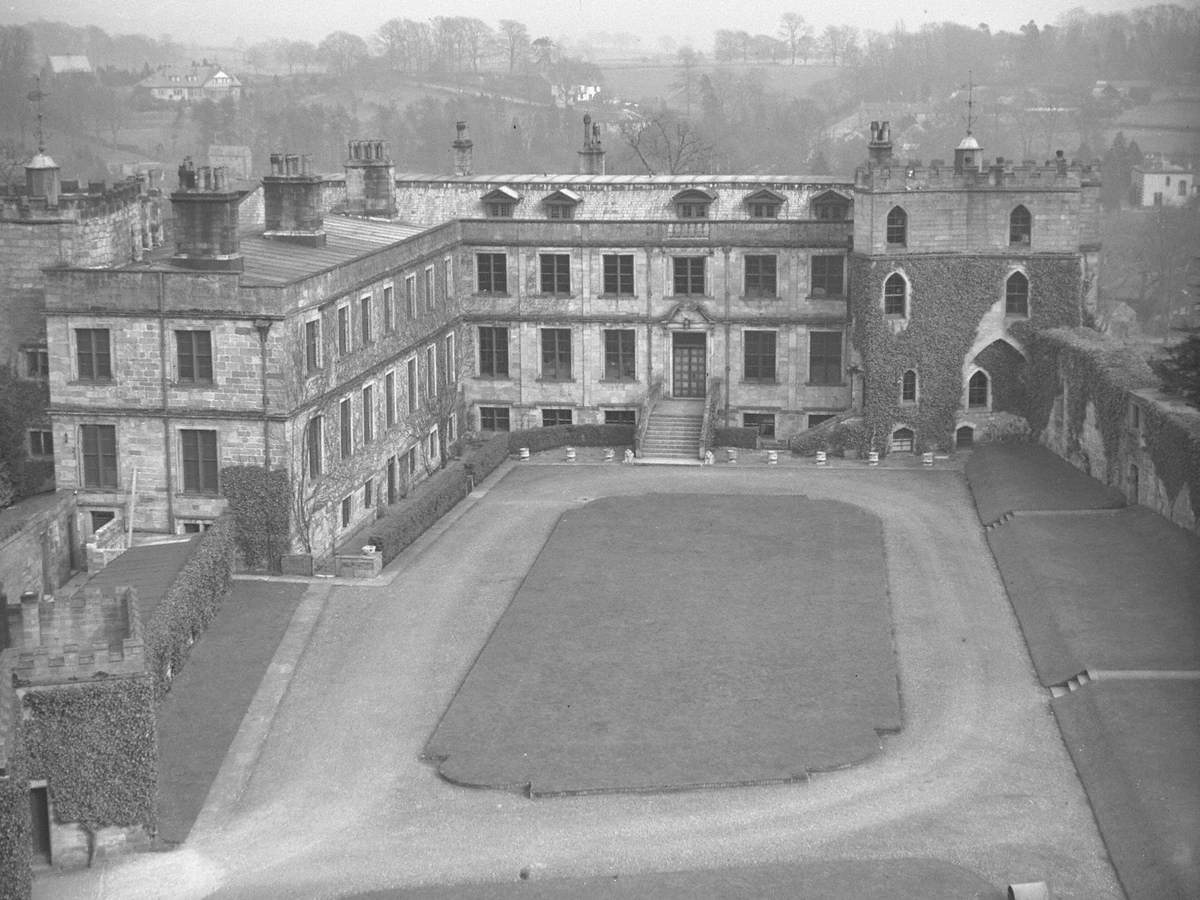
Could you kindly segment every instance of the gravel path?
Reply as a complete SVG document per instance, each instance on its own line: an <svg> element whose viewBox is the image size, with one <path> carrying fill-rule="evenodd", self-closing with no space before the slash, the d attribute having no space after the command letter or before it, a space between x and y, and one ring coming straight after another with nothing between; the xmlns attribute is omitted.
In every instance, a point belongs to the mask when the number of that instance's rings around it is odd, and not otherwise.
<svg viewBox="0 0 1200 900"><path fill-rule="evenodd" d="M944 470L541 466L516 469L495 483L454 525L405 551L390 586L336 586L327 599L243 793L221 816L205 815L184 847L169 854L121 859L106 869L93 897L321 896L434 883L516 881L522 868L533 878L589 876L839 859L937 858L978 873L993 885L1046 880L1059 900L1121 898L1087 802L1032 667L960 474ZM612 795L535 800L495 791L464 790L443 782L418 755L560 514L598 496L654 492L795 493L858 504L883 519L905 728L885 741L884 753L863 765L815 777L805 784L642 795Z"/></svg>

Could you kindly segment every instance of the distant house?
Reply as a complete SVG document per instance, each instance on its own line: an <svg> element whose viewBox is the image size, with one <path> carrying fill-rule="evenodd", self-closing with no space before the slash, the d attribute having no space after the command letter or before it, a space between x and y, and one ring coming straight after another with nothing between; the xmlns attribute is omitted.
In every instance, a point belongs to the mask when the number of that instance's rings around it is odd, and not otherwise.
<svg viewBox="0 0 1200 900"><path fill-rule="evenodd" d="M554 104L559 107L567 107L597 101L602 89L600 85L592 84L576 84L572 85L550 84L550 90Z"/></svg>
<svg viewBox="0 0 1200 900"><path fill-rule="evenodd" d="M52 75L70 75L75 74L94 75L95 71L87 55L48 55L46 65Z"/></svg>
<svg viewBox="0 0 1200 900"><path fill-rule="evenodd" d="M1194 173L1184 167L1167 163L1159 163L1133 167L1132 173L1131 201L1136 205L1145 207L1152 206L1181 206L1187 203L1191 198L1199 195Z"/></svg>
<svg viewBox="0 0 1200 900"><path fill-rule="evenodd" d="M163 66L139 82L137 88L147 92L155 99L177 102L193 102L207 99L219 101L227 97L237 100L241 97L242 83L219 65L205 61L198 63L194 62L189 66Z"/></svg>

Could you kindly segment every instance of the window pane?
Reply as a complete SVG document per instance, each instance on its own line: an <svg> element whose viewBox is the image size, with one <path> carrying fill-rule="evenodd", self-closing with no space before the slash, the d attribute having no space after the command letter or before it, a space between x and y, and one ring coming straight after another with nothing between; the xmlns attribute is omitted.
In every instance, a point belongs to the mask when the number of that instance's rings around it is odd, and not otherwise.
<svg viewBox="0 0 1200 900"><path fill-rule="evenodd" d="M567 381L571 379L571 329L542 329L542 379L547 380Z"/></svg>
<svg viewBox="0 0 1200 900"><path fill-rule="evenodd" d="M810 384L833 385L842 384L842 334L838 332L810 332L810 367L809 380Z"/></svg>
<svg viewBox="0 0 1200 900"><path fill-rule="evenodd" d="M776 332L748 331L744 334L744 376L746 380L774 382L776 365Z"/></svg>
<svg viewBox="0 0 1200 900"><path fill-rule="evenodd" d="M636 379L636 371L634 353L635 331L627 329L605 331L605 358L604 379L611 381L632 381Z"/></svg>
<svg viewBox="0 0 1200 900"><path fill-rule="evenodd" d="M746 256L745 261L745 295L753 297L776 297L776 256Z"/></svg>

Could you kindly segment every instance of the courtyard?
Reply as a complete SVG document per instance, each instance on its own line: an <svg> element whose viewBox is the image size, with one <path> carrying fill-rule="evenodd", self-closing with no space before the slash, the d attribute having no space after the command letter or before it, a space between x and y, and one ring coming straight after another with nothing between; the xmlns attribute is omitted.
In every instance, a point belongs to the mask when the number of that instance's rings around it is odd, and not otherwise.
<svg viewBox="0 0 1200 900"><path fill-rule="evenodd" d="M84 896L138 897L417 896L578 895L621 896L613 886L676 882L679 896L735 872L756 896L806 884L832 886L811 896L882 896L867 885L887 886L896 895L1000 897L1005 884L1048 880L1058 898L1122 897L1084 792L1040 686L960 472L946 468L660 467L528 465L502 470L372 583L312 583L185 843L173 852L109 861L101 871L39 880L38 892L90 885ZM872 752L814 766L798 746L781 770L808 778L716 779L733 787L627 793L609 782L601 794L553 782L546 797L526 797L520 783L537 783L527 770L501 772L494 783L518 790L467 789L438 776L437 766L470 752L470 728L455 730L457 698L467 703L475 680L501 702L541 703L546 709L512 708L495 721L546 714L555 677L526 692L491 675L492 638L510 616L562 595L539 562L574 557L612 558L594 527L570 534L578 512L606 515L649 496L702 498L789 519L818 542L811 555L840 572L860 557L865 580L876 561L887 586L879 606L890 618L890 642L878 641L860 656L882 671L894 664L901 723L869 715ZM750 596L804 603L802 553L776 552L754 571ZM746 546L704 545L704 557L721 577L735 582L746 549L767 552L749 533ZM632 565L603 596L635 598L619 585L657 577ZM608 634L613 611L596 608L588 635ZM859 524L853 537L834 541L825 533L838 522ZM540 631L526 645L532 657L557 638ZM685 517L677 534L700 537L699 522ZM613 551L631 550L621 542L647 539L633 532L614 538ZM657 578L676 584L680 571L660 564ZM781 671L776 659L761 684L768 688ZM584 730L598 720L590 709L576 721ZM533 661L553 674L552 653ZM804 619L818 643L819 616ZM844 621L872 621L847 609ZM535 615L529 629L555 620Z"/></svg>

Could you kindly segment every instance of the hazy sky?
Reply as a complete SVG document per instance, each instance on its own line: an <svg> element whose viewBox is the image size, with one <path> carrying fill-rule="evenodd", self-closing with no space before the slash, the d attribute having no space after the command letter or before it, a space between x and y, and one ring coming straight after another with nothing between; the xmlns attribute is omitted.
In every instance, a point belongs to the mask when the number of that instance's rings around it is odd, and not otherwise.
<svg viewBox="0 0 1200 900"><path fill-rule="evenodd" d="M511 18L525 23L533 36L578 37L589 31L630 32L642 35L642 48L655 49L660 35L670 35L682 43L690 39L700 50L709 50L712 32L723 27L773 35L784 11L799 11L818 31L831 23L887 31L901 21L910 31L930 22L953 21L972 26L985 22L994 30L1013 30L1032 18L1040 24L1052 23L1066 10L1082 6L1093 12L1108 12L1152 5L1124 0L900 0L860 0L854 3L729 0L490 0L307 0L93 0L0 0L0 22L17 23L41 18L97 26L114 33L170 34L180 42L204 41L231 44L237 37L249 45L275 36L316 41L336 29L369 37L383 21L396 17L424 20L439 15L463 15L479 17L494 27L497 20Z"/></svg>

